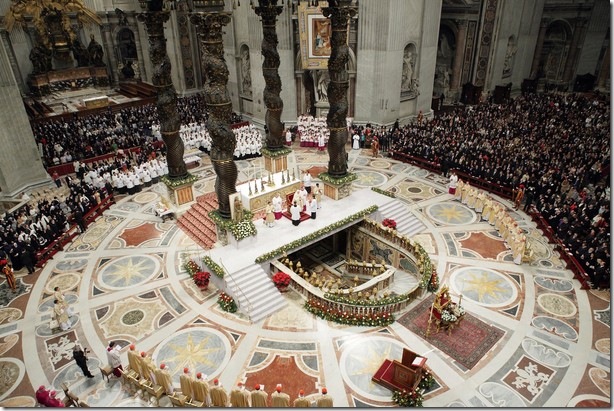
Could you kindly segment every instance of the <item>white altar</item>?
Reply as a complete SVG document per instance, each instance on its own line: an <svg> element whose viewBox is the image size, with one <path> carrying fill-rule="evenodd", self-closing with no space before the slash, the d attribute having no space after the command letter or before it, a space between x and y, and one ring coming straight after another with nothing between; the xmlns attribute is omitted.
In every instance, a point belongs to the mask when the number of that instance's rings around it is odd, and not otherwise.
<svg viewBox="0 0 614 411"><path fill-rule="evenodd" d="M286 176L285 171L271 174L275 186L267 186L268 176L264 176L264 191L262 188L261 177L236 186L236 190L241 193L242 204L244 208L249 210L254 213L264 209L268 201L272 199L278 191L285 202L286 194L293 193L299 188L302 183L298 176L292 181L292 173L290 173L290 181L285 180L282 185L282 172ZM256 193L254 189L254 180L259 191ZM250 190L249 186L251 186L251 195L249 194Z"/></svg>

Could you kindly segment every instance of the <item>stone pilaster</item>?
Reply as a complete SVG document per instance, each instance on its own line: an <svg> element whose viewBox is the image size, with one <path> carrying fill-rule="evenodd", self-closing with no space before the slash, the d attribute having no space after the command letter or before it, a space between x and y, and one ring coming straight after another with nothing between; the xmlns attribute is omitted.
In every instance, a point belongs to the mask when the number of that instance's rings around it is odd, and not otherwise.
<svg viewBox="0 0 614 411"><path fill-rule="evenodd" d="M453 70L451 82L451 90L453 93L458 91L461 81L462 70L465 48L468 23L467 20L459 20L455 23L457 23L458 30L456 38L456 46L453 66Z"/></svg>
<svg viewBox="0 0 614 411"><path fill-rule="evenodd" d="M573 71L576 66L576 61L578 54L578 47L580 43L580 39L585 36L584 35L587 23L587 20L583 18L576 19L576 21L572 41L569 52L565 67L563 78L563 82L568 82L572 80Z"/></svg>
<svg viewBox="0 0 614 411"><path fill-rule="evenodd" d="M541 22L535 49L531 68L530 77L532 79L536 79L539 74L538 72L546 33L548 26L550 22L548 18L541 21Z"/></svg>
<svg viewBox="0 0 614 411"><path fill-rule="evenodd" d="M33 135L25 109L21 101L21 94L11 67L8 50L5 42L0 42L0 106L4 109L0 110L0 144L1 148L0 153L0 196L9 197L17 194L22 190L35 185L52 182L43 165Z"/></svg>

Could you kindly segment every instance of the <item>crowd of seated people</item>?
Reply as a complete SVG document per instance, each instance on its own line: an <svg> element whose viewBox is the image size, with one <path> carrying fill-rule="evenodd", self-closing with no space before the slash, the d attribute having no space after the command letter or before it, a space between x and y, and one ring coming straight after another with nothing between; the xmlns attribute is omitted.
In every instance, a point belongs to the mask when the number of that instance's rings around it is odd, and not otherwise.
<svg viewBox="0 0 614 411"><path fill-rule="evenodd" d="M114 113L110 107L105 112L67 119L51 119L33 124L33 133L43 158L44 165L48 167L94 157L127 148L140 146L152 137L152 127L159 127L159 122L156 105L154 103L124 108ZM177 99L177 105L181 124L200 123L205 123L207 119L203 94L199 93L191 96ZM231 121L235 123L242 120L240 115L233 113Z"/></svg>
<svg viewBox="0 0 614 411"><path fill-rule="evenodd" d="M19 270L26 266L29 273L35 272L36 254L54 241L69 229L72 223L77 224L82 233L86 228L85 216L105 198L112 193L133 194L159 181L160 176L169 173L165 157L160 151L156 152L151 144L147 143L132 157L117 155L110 159L92 163L78 163L76 176L66 176L65 183L51 189L46 189L42 192L34 192L24 198L27 202L17 211L5 213L0 220L0 248L3 254L9 257L14 269Z"/></svg>
<svg viewBox="0 0 614 411"><path fill-rule="evenodd" d="M517 188L522 183L526 188L525 202L536 208L549 223L557 235L584 268L595 288L609 284L610 272L609 234L610 214L609 208L610 196L609 160L610 156L610 112L609 101L598 95L589 97L578 94L529 94L517 98L506 105L487 103L445 112L430 121L418 121L388 131L392 150L440 164L445 175L453 169L504 187Z"/></svg>
<svg viewBox="0 0 614 411"><path fill-rule="evenodd" d="M56 188L43 193L24 197L29 201L16 211L5 213L0 220L0 248L5 255L9 257L14 269L19 270L26 267L30 275L35 271L36 257L37 252L41 251L67 231L73 221L78 224L82 232L85 230L84 216L104 198L108 195L105 187L99 188L90 183L76 179L69 179L68 190Z"/></svg>
<svg viewBox="0 0 614 411"><path fill-rule="evenodd" d="M297 118L296 133L299 137L301 147L318 147L322 148L327 146L330 135L330 130L328 129L326 117L315 117L308 115L302 115ZM352 125L353 118L347 118L346 121L348 128Z"/></svg>
<svg viewBox="0 0 614 411"><path fill-rule="evenodd" d="M237 160L250 158L260 156L264 138L261 132L252 124L231 129L235 136L236 142L235 150L232 157ZM200 121L182 125L180 129L180 133L186 152L199 148L202 152L209 153L211 149L212 139L206 125L206 121ZM153 133L156 138L161 139L159 126L153 126Z"/></svg>

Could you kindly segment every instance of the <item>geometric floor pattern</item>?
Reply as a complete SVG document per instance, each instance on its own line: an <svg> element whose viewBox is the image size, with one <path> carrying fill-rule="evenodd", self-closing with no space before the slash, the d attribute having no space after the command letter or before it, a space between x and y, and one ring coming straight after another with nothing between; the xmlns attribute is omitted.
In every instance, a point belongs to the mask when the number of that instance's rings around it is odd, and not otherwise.
<svg viewBox="0 0 614 411"><path fill-rule="evenodd" d="M582 289L526 214L516 213L536 252L534 261L517 266L493 227L477 218L474 212L448 195L443 177L385 157L372 160L368 151L348 149L348 168L358 174L354 189L373 187L393 191L426 228L416 238L429 253L442 280L455 296L463 295L463 307L481 325L502 331L493 348L462 366L440 343L424 337L424 330L395 323L385 327L350 327L326 322L304 311L301 296L293 291L284 294L289 306L254 325L240 314L229 314L218 309L216 290L200 291L181 268L181 255L199 250L173 221L162 223L151 211L164 187L154 186L137 195L120 198L95 224L33 275L18 271L18 292L14 294L0 281L0 407L33 406L35 389L41 385L52 386L61 393L61 383L68 382L72 391L88 404L101 407L147 406L147 402L123 389L119 380L103 381L97 366L106 364L105 348L111 339L123 346L134 343L158 364L165 361L178 388L178 376L183 367L205 374L208 382L216 378L229 390L242 380L250 388L258 382L269 394L280 382L293 400L301 388L310 399L325 385L337 406L393 406L390 391L371 382L371 377L384 359L400 359L404 347L426 356L437 383L426 395L424 406L433 407L557 407L578 406L601 407L610 405L610 293ZM60 286L74 310L71 329L64 332L49 329L54 286ZM294 145L288 168L327 167L328 155ZM85 378L71 357L76 340L91 350L89 366L95 378ZM196 196L213 191L215 178L210 161L192 172L202 178L195 184ZM238 183L245 181L263 164L260 158L238 162ZM429 297L429 293L413 302L399 318ZM324 198L321 213L325 213L329 198ZM162 398L160 406L170 406L168 399ZM263 221L256 221L257 229L264 229ZM510 209L510 202L495 198Z"/></svg>

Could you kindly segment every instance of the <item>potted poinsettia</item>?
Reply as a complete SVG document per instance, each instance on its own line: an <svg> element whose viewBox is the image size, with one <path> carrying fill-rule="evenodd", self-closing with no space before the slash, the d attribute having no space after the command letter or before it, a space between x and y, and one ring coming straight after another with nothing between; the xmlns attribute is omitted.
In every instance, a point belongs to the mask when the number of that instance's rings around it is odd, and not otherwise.
<svg viewBox="0 0 614 411"><path fill-rule="evenodd" d="M387 218L382 221L382 225L385 227L393 229L396 229L397 225L396 221L392 219L388 218Z"/></svg>
<svg viewBox="0 0 614 411"><path fill-rule="evenodd" d="M208 272L202 271L198 271L192 277L195 283L198 287L202 289L206 289L208 287L210 279L210 273Z"/></svg>
<svg viewBox="0 0 614 411"><path fill-rule="evenodd" d="M273 282L280 292L282 292L286 291L289 285L290 285L291 277L287 274L281 271L276 273L273 277Z"/></svg>

